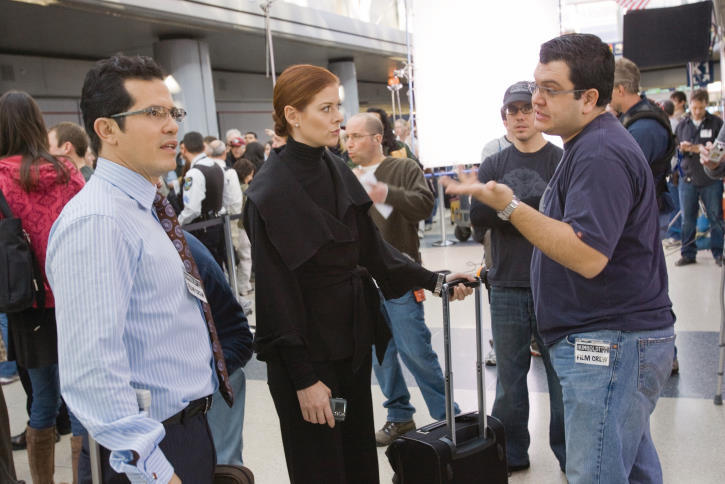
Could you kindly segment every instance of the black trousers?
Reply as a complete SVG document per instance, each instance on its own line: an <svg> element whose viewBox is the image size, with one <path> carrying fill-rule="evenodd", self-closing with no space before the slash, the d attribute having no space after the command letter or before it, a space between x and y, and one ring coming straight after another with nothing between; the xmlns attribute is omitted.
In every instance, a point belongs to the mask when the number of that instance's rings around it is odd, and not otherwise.
<svg viewBox="0 0 725 484"><path fill-rule="evenodd" d="M206 415L200 413L182 422L165 426L166 434L159 446L183 483L212 484L214 470L216 463L216 455L210 431L207 422ZM109 462L110 451L105 448L101 447L101 471L103 484L126 484L130 482L125 474L119 474L112 469ZM79 461L79 484L92 484L90 462L88 434L83 435L83 445Z"/></svg>
<svg viewBox="0 0 725 484"><path fill-rule="evenodd" d="M214 225L214 226L203 229L190 232L202 242L209 250L218 264L222 269L225 267L226 255L226 247L224 235L223 225Z"/></svg>
<svg viewBox="0 0 725 484"><path fill-rule="evenodd" d="M370 384L371 372L371 357L369 356L357 372L353 372L351 360L319 363L313 363L316 373L323 383L331 389L333 397L345 398L347 402L347 415L344 422L337 422L333 430L327 425L307 423L303 420L297 395L288 373L281 361L267 361L268 384L279 417L286 461L291 484L322 483L349 484L379 483L379 476Z"/></svg>
<svg viewBox="0 0 725 484"><path fill-rule="evenodd" d="M10 439L10 434L9 417L3 392L1 385L0 387L0 482L4 483L13 484L17 483Z"/></svg>

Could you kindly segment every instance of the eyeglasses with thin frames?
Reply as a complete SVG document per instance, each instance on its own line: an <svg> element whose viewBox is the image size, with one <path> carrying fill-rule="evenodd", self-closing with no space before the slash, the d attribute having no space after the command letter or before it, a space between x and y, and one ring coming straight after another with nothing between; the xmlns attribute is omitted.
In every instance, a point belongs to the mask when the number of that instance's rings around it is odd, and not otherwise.
<svg viewBox="0 0 725 484"><path fill-rule="evenodd" d="M346 141L351 140L356 142L360 140L365 137L371 136L375 136L375 134L365 134L351 133L353 134L349 134L345 135L345 139Z"/></svg>
<svg viewBox="0 0 725 484"><path fill-rule="evenodd" d="M124 112L108 116L111 118L118 118L130 116L132 115L143 114L152 119L160 121L165 121L169 116L178 123L183 122L187 114L187 113L184 109L176 107L168 108L161 106L150 106L140 110Z"/></svg>
<svg viewBox="0 0 725 484"><path fill-rule="evenodd" d="M585 92L589 89L557 90L550 88L538 85L532 81L529 85L529 90L533 96L538 92L547 99L555 97L559 95L566 94L574 94L580 92Z"/></svg>

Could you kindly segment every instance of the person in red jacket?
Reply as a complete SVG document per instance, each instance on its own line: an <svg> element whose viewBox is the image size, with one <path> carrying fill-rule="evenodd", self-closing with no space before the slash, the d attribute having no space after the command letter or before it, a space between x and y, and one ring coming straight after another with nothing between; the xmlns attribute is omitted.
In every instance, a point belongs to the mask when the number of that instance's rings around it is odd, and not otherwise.
<svg viewBox="0 0 725 484"><path fill-rule="evenodd" d="M85 184L81 174L68 159L54 157L48 153L48 139L47 132L39 107L29 94L17 91L9 91L0 98L0 187L14 215L21 219L23 228L29 235L32 248L43 274L45 296L44 307L33 307L20 312L8 313L9 329L9 359L17 361L18 365L27 369L33 387L33 399L27 431L28 459L32 478L34 483L48 483L53 481L54 466L55 422L60 402L60 391L58 375L57 338L53 295L44 271L49 230L64 206Z"/></svg>

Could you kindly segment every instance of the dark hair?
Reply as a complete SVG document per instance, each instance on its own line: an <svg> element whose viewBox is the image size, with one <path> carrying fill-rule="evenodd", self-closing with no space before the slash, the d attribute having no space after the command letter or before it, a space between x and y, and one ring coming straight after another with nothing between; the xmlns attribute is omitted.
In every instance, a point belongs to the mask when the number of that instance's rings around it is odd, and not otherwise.
<svg viewBox="0 0 725 484"><path fill-rule="evenodd" d="M233 168L237 174L240 184L244 183L244 179L251 173L254 173L256 168L254 164L249 160L245 158L241 158L234 163Z"/></svg>
<svg viewBox="0 0 725 484"><path fill-rule="evenodd" d="M41 163L50 163L57 172L57 183L67 183L70 178L69 168L63 163L48 153L48 137L41 111L33 98L25 92L12 90L7 92L0 97L0 158L21 155L21 162L19 174L21 188L28 193L37 187L39 175L39 167Z"/></svg>
<svg viewBox="0 0 725 484"><path fill-rule="evenodd" d="M501 117L503 121L506 121L506 106L502 106L500 110Z"/></svg>
<svg viewBox="0 0 725 484"><path fill-rule="evenodd" d="M679 102L686 102L686 96L684 92L680 91L675 91L670 94L670 99Z"/></svg>
<svg viewBox="0 0 725 484"><path fill-rule="evenodd" d="M258 139L258 137L256 133L251 131L249 131L244 134L246 135L250 134L254 136L255 139Z"/></svg>
<svg viewBox="0 0 725 484"><path fill-rule="evenodd" d="M201 133L194 131L190 131L185 134L182 141L186 150L190 153L200 153L204 151L204 139Z"/></svg>
<svg viewBox="0 0 725 484"><path fill-rule="evenodd" d="M57 141L59 147L66 142L69 142L73 145L75 153L80 157L85 157L86 152L89 144L89 139L82 127L72 122L62 122L50 128L49 132L53 130L56 134Z"/></svg>
<svg viewBox="0 0 725 484"><path fill-rule="evenodd" d="M284 114L284 106L291 106L298 110L303 110L311 101L316 94L325 88L333 84L339 84L339 78L326 69L316 66L305 64L300 64L289 67L283 71L274 87L273 102L274 111L273 116L275 133L279 136L290 136L290 130Z"/></svg>
<svg viewBox="0 0 725 484"><path fill-rule="evenodd" d="M217 139L215 136L208 135L203 138L203 142L208 144Z"/></svg>
<svg viewBox="0 0 725 484"><path fill-rule="evenodd" d="M662 108L668 116L672 116L674 113L674 104L672 101L668 100L664 100L661 105L662 105Z"/></svg>
<svg viewBox="0 0 725 484"><path fill-rule="evenodd" d="M149 57L116 55L99 61L86 75L83 85L80 104L85 130L90 138L93 151L100 154L101 142L94 129L96 119L106 117L126 111L133 105L134 101L124 86L124 82L129 79L151 80L164 78L161 68ZM120 129L124 130L124 118L114 118Z"/></svg>
<svg viewBox="0 0 725 484"><path fill-rule="evenodd" d="M374 113L378 115L383 125L383 135L382 144L384 155L389 156L390 152L398 149L398 144L390 123L390 120L386 111L380 108L371 107L365 112Z"/></svg>
<svg viewBox="0 0 725 484"><path fill-rule="evenodd" d="M600 38L591 34L565 34L548 41L541 46L539 60L543 64L547 64L553 61L564 61L569 68L570 72L569 77L575 89L596 89L599 95L596 106L603 107L609 103L613 89L614 73L614 56L608 45L602 42ZM575 99L579 99L582 93L574 93Z"/></svg>
<svg viewBox="0 0 725 484"><path fill-rule="evenodd" d="M694 91L693 91L690 97L690 101L700 101L706 103L704 104L708 104L709 100L709 96L707 90L703 89L698 89Z"/></svg>
<svg viewBox="0 0 725 484"><path fill-rule="evenodd" d="M257 142L251 142L246 145L246 147L243 158L248 160L255 164L256 167L258 164L264 162L264 146Z"/></svg>

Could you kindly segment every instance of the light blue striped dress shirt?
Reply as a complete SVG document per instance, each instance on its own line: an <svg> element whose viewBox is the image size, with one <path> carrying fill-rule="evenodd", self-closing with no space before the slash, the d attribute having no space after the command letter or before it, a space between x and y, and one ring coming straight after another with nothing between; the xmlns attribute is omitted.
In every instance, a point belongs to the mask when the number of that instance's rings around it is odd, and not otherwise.
<svg viewBox="0 0 725 484"><path fill-rule="evenodd" d="M84 188L66 205L50 232L46 269L56 300L59 367L62 394L69 407L96 440L111 451L111 466L119 472L125 472L132 482L169 482L174 470L158 446L165 434L161 421L179 412L191 401L214 393L217 385L209 339L200 304L186 289L182 259L159 223L152 206L157 188L139 174L108 160L99 158L96 171ZM150 415L140 414L134 389L149 389L152 396ZM132 450L139 454L137 464L131 466Z"/></svg>

